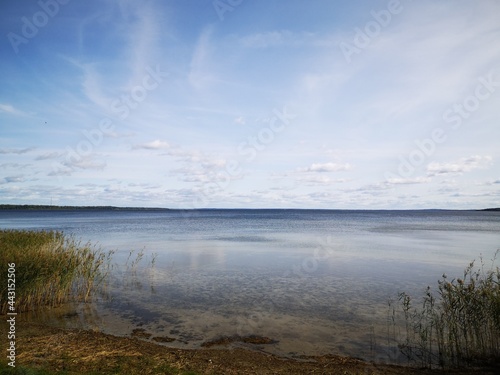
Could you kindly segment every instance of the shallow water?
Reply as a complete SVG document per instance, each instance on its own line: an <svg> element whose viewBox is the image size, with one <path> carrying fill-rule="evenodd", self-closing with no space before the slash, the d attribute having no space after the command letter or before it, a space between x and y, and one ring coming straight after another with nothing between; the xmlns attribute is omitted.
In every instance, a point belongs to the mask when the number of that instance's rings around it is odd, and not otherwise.
<svg viewBox="0 0 500 375"><path fill-rule="evenodd" d="M177 339L168 346L196 348L204 342L222 335L257 335L269 337L280 342L258 348L282 355L342 354L369 359L399 360L399 356L394 352L396 333L388 331L389 308L387 301L402 291L419 294L429 285L434 285L445 271L450 277L458 276L470 261L482 255L488 261L500 246L500 213L472 211L336 211L314 210L211 210L189 211L0 211L0 228L58 229L107 249L118 249L114 262L124 265L130 250L143 249L147 257L133 270L115 266L108 292L111 299L97 301L91 306L72 307L78 314L62 310L57 324L92 328L119 335L129 335L134 328L141 327L155 336L167 336ZM153 267L149 262L153 253L157 254Z"/></svg>

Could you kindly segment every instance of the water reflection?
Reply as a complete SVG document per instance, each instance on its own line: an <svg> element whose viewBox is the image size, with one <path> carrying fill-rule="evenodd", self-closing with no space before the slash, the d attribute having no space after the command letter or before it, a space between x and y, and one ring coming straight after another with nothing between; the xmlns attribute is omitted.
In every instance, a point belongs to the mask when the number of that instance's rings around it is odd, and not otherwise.
<svg viewBox="0 0 500 375"><path fill-rule="evenodd" d="M74 324L118 335L129 335L139 327L154 336L163 335L175 339L169 346L196 348L218 336L256 335L269 337L279 342L264 349L282 355L312 355L334 353L372 359L389 351L388 342L395 347L394 336L388 337L387 324L389 309L387 301L403 290L417 296L429 285L434 285L444 271L451 277L460 275L464 266L482 253L488 260L500 245L500 215L474 213L370 212L280 212L230 211L202 212L186 218L174 212L158 213L102 213L40 214L30 218L10 216L8 220L0 218L1 225L61 228L87 240L98 241L106 249L117 249L116 262L107 290L108 298L99 300L88 307L73 307L75 314L61 313L54 324ZM144 249L145 259L133 269L123 266L130 250ZM157 257L152 267L151 255L157 253Z"/></svg>

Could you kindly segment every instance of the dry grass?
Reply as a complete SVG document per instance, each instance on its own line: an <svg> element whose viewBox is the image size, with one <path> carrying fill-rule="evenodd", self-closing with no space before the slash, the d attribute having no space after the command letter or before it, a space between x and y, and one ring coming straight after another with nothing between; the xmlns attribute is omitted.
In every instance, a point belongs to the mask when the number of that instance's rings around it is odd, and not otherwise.
<svg viewBox="0 0 500 375"><path fill-rule="evenodd" d="M426 291L421 303L417 308L413 306L414 298L405 293L400 293L400 305L406 331L404 341L399 344L400 348L409 359L425 366L439 365L443 367L454 367L493 363L500 363L500 269L496 264L498 250L490 267L486 268L482 258L480 267L475 267L475 262L471 262L468 267L464 270L463 277L449 281L445 274L439 281L437 291L433 291L429 286Z"/></svg>
<svg viewBox="0 0 500 375"><path fill-rule="evenodd" d="M111 252L105 253L87 243L82 245L72 237L65 236L62 232L51 231L0 230L0 273L3 279L7 276L8 264L15 263L16 312L33 310L43 306L56 306L69 301L86 301L90 299L94 290L101 284L109 270ZM7 312L8 300L2 298L0 309L0 315ZM7 296L7 280L1 281L0 292L2 296Z"/></svg>

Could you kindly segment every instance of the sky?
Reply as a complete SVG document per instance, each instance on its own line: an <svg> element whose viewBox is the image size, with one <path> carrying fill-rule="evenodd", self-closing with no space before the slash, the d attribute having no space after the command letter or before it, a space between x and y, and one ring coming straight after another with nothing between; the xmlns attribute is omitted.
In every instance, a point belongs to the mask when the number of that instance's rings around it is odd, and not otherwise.
<svg viewBox="0 0 500 375"><path fill-rule="evenodd" d="M33 1L3 0L0 5L0 204L108 205L140 207L195 208L441 209L474 209L500 206L500 1L427 0L353 1L311 0L98 0L49 0Z"/></svg>

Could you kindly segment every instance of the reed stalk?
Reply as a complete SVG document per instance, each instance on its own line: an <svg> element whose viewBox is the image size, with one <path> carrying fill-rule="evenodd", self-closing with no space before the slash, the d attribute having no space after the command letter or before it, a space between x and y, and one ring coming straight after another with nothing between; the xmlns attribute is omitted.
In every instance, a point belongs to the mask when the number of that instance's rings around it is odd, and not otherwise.
<svg viewBox="0 0 500 375"><path fill-rule="evenodd" d="M419 305L413 306L414 298L405 293L400 293L400 308L399 313L404 317L406 334L404 340L399 343L399 348L410 360L428 367L439 365L443 367L472 366L500 362L500 268L495 264L500 251L497 251L489 268L486 268L482 258L480 260L480 266L476 268L474 260L465 269L462 277L449 281L445 273L438 282L437 290L428 287Z"/></svg>
<svg viewBox="0 0 500 375"><path fill-rule="evenodd" d="M102 284L109 270L112 252L106 253L88 243L82 244L73 238L58 231L5 230L0 230L0 272L2 279L0 290L1 295L0 314L5 314L7 310L7 282L6 278L8 263L15 263L16 312L33 310L43 306L57 306L70 301L87 301L92 297L92 293Z"/></svg>

